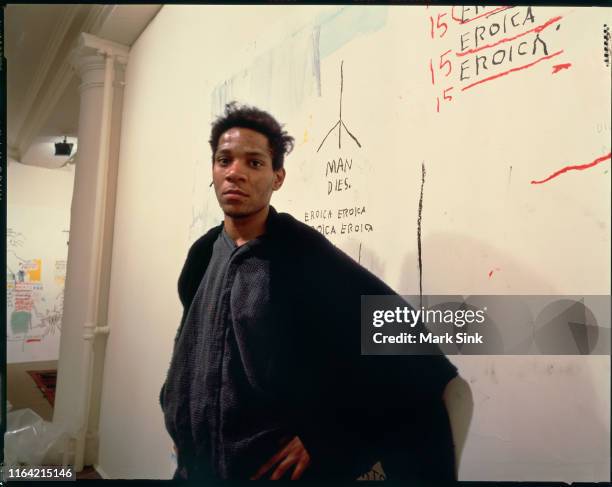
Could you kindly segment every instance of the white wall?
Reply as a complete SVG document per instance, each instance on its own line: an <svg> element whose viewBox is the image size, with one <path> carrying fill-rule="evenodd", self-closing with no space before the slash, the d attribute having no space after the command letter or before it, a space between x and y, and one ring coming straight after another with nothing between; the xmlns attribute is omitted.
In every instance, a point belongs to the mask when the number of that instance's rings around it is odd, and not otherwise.
<svg viewBox="0 0 612 487"><path fill-rule="evenodd" d="M64 285L70 223L70 209L74 178L74 166L68 166L62 169L51 169L25 165L9 159L7 170L7 359L9 363L58 360ZM25 271L22 282L18 282L20 266ZM20 323L24 319L30 320L28 325ZM34 272L28 273L26 268L31 268Z"/></svg>
<svg viewBox="0 0 612 487"><path fill-rule="evenodd" d="M549 67L498 85L490 84L477 95L456 99L455 111L443 116L431 111L432 94L426 59L437 51L428 38L428 13L425 7L396 9L383 18L384 28L367 29L331 48L320 58L320 97L307 81L299 58L285 55L281 47L289 45L301 54L309 52L301 36L337 7L164 6L132 48L126 76L109 311L109 334L100 421L100 467L112 478L169 478L173 471L170 440L165 431L157 397L169 364L172 344L181 313L175 284L191 240L220 217L208 185L209 150L207 141L211 117L224 97L237 96L272 110L297 138L298 146L289 159L286 187L275 198L276 206L303 220L304 210L365 203L378 231L363 240L363 263L403 294L417 291L415 223L421 161L426 160L428 171L423 237L426 293L579 293L610 294L609 177L600 176L609 165L533 189L527 181L550 173L560 165L610 151L609 136L593 129L598 120L610 119L609 79L604 76L585 36L584 45L574 41L602 19L581 9L567 13L559 38L576 67L551 79ZM475 413L460 471L461 480L536 480L603 481L609 476L609 357L533 357L452 357L475 392ZM337 118L338 66L345 60L345 95L359 101L346 104L347 124L362 140L365 150L347 149L340 155L329 146L317 156L315 147ZM354 156L360 171L354 171L355 194L329 199L321 171L327 159L347 153ZM333 242L355 257L359 239L332 237ZM588 239L588 252L584 251L585 240L566 238L568 232ZM590 78L589 90L574 90ZM512 185L508 178L508 166L513 164ZM539 19L558 13L549 9ZM499 268L494 280L487 273Z"/></svg>

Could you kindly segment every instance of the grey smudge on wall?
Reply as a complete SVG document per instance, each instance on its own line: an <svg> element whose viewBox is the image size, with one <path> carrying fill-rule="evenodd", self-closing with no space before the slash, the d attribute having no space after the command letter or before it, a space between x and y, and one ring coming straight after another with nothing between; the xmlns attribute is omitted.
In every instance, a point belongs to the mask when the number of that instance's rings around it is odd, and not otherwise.
<svg viewBox="0 0 612 487"><path fill-rule="evenodd" d="M499 383L494 365L492 364L491 363L490 369L490 373L492 382L496 384L498 384Z"/></svg>
<svg viewBox="0 0 612 487"><path fill-rule="evenodd" d="M493 363L490 363L485 369L485 375L489 376L492 383L498 384L499 383L496 372L495 367Z"/></svg>

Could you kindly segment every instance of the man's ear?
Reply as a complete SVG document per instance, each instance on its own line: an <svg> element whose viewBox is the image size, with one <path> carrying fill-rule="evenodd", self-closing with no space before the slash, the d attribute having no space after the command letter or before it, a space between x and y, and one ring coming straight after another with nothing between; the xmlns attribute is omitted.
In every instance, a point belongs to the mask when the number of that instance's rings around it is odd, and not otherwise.
<svg viewBox="0 0 612 487"><path fill-rule="evenodd" d="M286 174L285 168L282 168L274 172L274 176L273 189L275 191L279 189L282 185L284 181Z"/></svg>

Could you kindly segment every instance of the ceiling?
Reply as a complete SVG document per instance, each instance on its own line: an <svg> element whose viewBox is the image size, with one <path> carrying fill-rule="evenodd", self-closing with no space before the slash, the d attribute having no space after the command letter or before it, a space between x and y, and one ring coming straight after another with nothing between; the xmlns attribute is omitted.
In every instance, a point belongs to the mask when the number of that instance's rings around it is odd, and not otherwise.
<svg viewBox="0 0 612 487"><path fill-rule="evenodd" d="M66 136L69 142L74 143L73 156L78 146L79 81L70 64L70 55L82 31L130 47L163 6L157 5L23 4L4 6L4 24L5 56L7 60L7 140L10 159L26 164L54 168L62 167L69 161L67 157L54 156L54 144Z"/></svg>

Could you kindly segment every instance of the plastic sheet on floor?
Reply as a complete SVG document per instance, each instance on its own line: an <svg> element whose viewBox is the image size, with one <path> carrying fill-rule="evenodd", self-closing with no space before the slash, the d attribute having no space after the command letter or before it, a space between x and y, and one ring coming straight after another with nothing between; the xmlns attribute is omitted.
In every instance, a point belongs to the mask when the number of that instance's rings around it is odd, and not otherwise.
<svg viewBox="0 0 612 487"><path fill-rule="evenodd" d="M64 451L69 436L58 426L44 420L31 409L21 409L7 412L7 426L4 441L5 449L4 466L30 465L61 465Z"/></svg>

